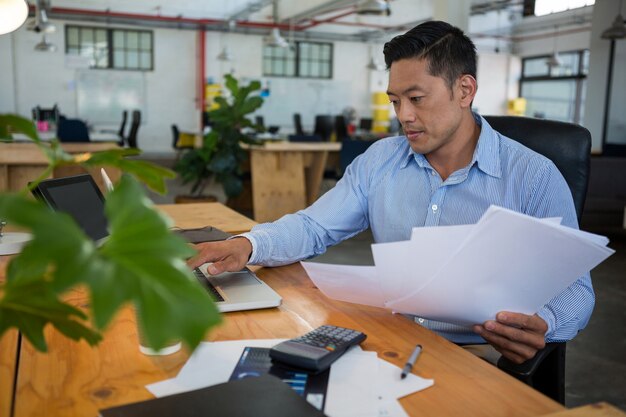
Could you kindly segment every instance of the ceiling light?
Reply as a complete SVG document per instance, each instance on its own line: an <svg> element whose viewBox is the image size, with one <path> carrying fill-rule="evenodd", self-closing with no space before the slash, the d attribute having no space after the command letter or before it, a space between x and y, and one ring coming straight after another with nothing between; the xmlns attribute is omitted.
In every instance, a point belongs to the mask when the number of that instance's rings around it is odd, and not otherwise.
<svg viewBox="0 0 626 417"><path fill-rule="evenodd" d="M378 62L372 57L366 67L368 69L377 71L381 71L385 68L384 67L381 63Z"/></svg>
<svg viewBox="0 0 626 417"><path fill-rule="evenodd" d="M37 51L48 52L55 52L57 48L54 44L48 42L46 38L45 33L42 38L41 42L35 45L34 49Z"/></svg>
<svg viewBox="0 0 626 417"><path fill-rule="evenodd" d="M390 8L388 2L385 0L366 0L358 5L356 11L357 14L366 15L368 14L373 15L383 15L390 16Z"/></svg>
<svg viewBox="0 0 626 417"><path fill-rule="evenodd" d="M232 61L233 58L229 51L228 47L225 46L217 57L218 60L223 61Z"/></svg>
<svg viewBox="0 0 626 417"><path fill-rule="evenodd" d="M554 68L559 67L563 64L557 52L555 51L546 61L546 65L551 68Z"/></svg>
<svg viewBox="0 0 626 417"><path fill-rule="evenodd" d="M268 36L264 38L265 45L280 47L284 48L289 46L289 43L282 37L278 28L274 27L271 32Z"/></svg>
<svg viewBox="0 0 626 417"><path fill-rule="evenodd" d="M626 27L623 16L621 15L622 5L622 1L620 0L620 4L618 14L613 22L612 26L601 33L601 38L606 39L612 40L617 39L622 39L626 38Z"/></svg>
<svg viewBox="0 0 626 417"><path fill-rule="evenodd" d="M0 35L12 32L22 26L28 15L28 6L25 0L0 0Z"/></svg>

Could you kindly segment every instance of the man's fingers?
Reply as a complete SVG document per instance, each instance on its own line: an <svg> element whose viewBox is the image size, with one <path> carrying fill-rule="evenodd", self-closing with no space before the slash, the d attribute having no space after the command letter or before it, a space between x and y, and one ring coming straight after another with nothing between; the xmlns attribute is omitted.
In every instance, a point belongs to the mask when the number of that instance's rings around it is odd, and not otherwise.
<svg viewBox="0 0 626 417"><path fill-rule="evenodd" d="M522 329L503 324L492 320L485 322L484 327L489 332L502 336L512 341L528 345L536 349L542 349L545 345L544 333L535 332L530 330Z"/></svg>
<svg viewBox="0 0 626 417"><path fill-rule="evenodd" d="M499 351L503 353L507 351L518 356L523 359L522 362L531 358L536 354L537 349L532 347L509 339L505 337L487 330L486 329L482 329L479 334Z"/></svg>
<svg viewBox="0 0 626 417"><path fill-rule="evenodd" d="M544 320L537 315L529 315L505 311L501 311L496 315L496 319L498 322L506 325L525 329L539 333L545 334L548 329Z"/></svg>
<svg viewBox="0 0 626 417"><path fill-rule="evenodd" d="M502 356L508 359L513 362L513 363L518 364L524 363L527 359L526 359L514 352L504 349L499 348L495 348L500 354L501 352Z"/></svg>

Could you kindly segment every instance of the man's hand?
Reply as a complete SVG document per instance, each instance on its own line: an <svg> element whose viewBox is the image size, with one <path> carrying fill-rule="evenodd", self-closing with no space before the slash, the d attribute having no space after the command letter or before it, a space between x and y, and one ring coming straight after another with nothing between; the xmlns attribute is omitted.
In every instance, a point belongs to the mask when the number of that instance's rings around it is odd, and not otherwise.
<svg viewBox="0 0 626 417"><path fill-rule="evenodd" d="M198 244L194 247L198 250L198 254L186 261L190 268L195 268L207 262L214 262L206 268L210 274L215 275L227 271L238 271L245 267L252 251L252 246L249 240L243 237L239 237L231 239L217 242L207 242Z"/></svg>
<svg viewBox="0 0 626 417"><path fill-rule="evenodd" d="M521 364L527 360L532 358L536 355L537 351L545 347L545 335L548 329L547 323L540 317L536 314L531 316L525 314L509 312L499 312L496 316L496 321L488 320L482 325L474 325L473 330L482 337L506 358L517 364Z"/></svg>

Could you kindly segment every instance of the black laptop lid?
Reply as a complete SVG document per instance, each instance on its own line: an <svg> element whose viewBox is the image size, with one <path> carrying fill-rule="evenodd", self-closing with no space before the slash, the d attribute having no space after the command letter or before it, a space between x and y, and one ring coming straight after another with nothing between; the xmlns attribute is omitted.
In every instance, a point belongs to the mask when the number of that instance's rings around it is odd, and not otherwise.
<svg viewBox="0 0 626 417"><path fill-rule="evenodd" d="M44 201L52 208L69 214L89 237L96 241L108 236L107 221L104 212L104 197L90 174L85 174L76 176L43 180L33 192L36 197Z"/></svg>

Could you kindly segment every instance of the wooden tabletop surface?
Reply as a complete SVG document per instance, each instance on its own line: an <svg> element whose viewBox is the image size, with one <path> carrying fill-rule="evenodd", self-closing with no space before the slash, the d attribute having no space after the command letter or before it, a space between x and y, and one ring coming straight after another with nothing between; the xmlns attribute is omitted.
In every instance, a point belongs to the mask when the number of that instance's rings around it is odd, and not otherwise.
<svg viewBox="0 0 626 417"><path fill-rule="evenodd" d="M311 283L299 263L283 267L260 269L257 274L283 297L283 304L278 308L224 314L224 322L207 336L207 340L226 340L260 338L292 338L325 323L353 328L365 332L368 336L362 346L365 350L376 351L381 358L401 366L417 342L425 348L413 371L424 377L435 379L435 386L403 398L401 403L410 416L536 416L563 410L562 406L453 344L400 315L394 315L386 310L329 300ZM99 346L91 347L84 343L75 343L47 327L46 336L50 348L48 353L37 353L28 342L23 342L19 364L15 410L15 417L46 415L51 416L97 416L99 409L152 398L144 385L175 376L190 355L184 350L172 355L161 357L146 356L139 352L135 319L132 308L125 308L115 318ZM193 205L161 206L181 227L198 227L210 224L229 232L242 232L242 216L214 203ZM6 411L7 383L5 378L10 372L11 364L3 353L12 340L9 333L0 340L3 344L0 356L0 388L1 413ZM67 299L75 305L86 308L87 298L85 291L79 288L69 292ZM221 224L211 216L221 216ZM225 223L228 217L233 223Z"/></svg>

